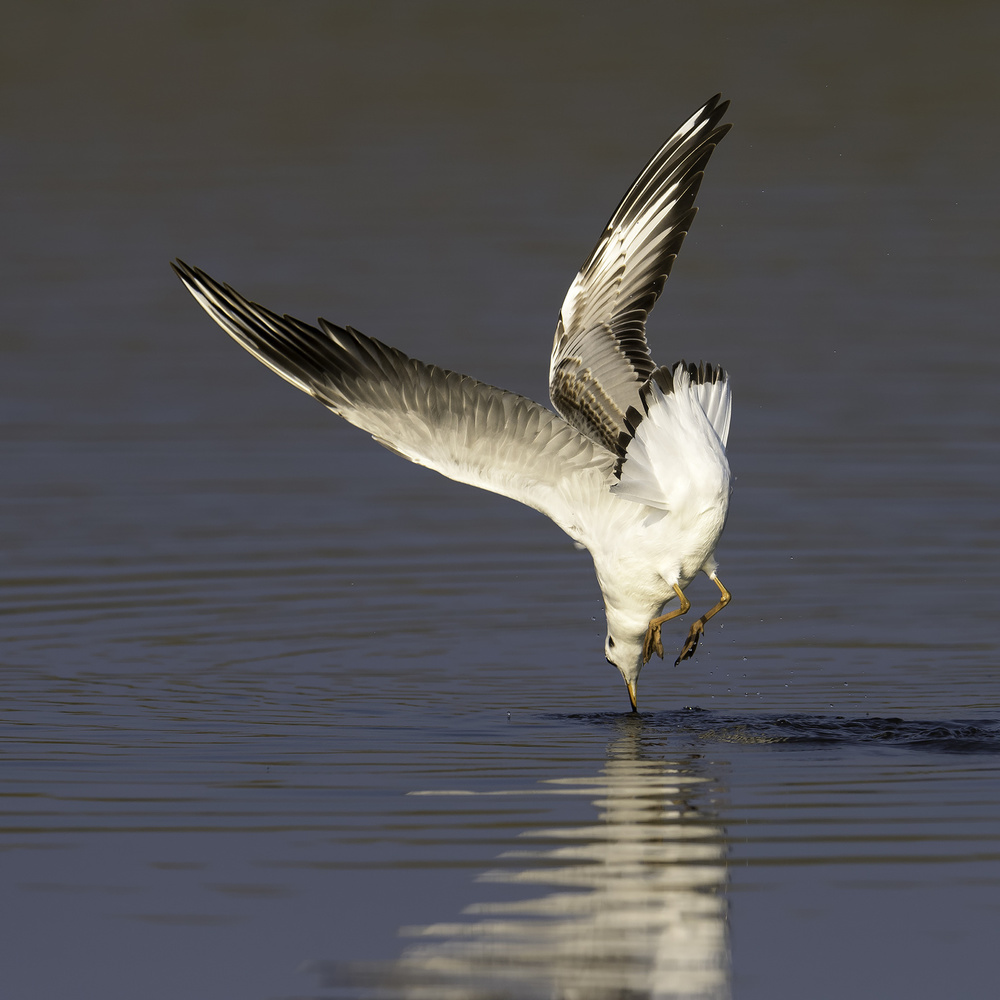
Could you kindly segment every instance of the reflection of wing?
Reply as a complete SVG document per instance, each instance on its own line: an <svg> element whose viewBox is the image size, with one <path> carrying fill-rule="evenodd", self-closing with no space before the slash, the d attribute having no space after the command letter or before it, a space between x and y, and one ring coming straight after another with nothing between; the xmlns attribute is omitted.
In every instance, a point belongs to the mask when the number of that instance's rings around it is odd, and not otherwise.
<svg viewBox="0 0 1000 1000"><path fill-rule="evenodd" d="M688 766L649 759L611 759L598 775L554 779L528 790L420 792L410 794L510 796L579 796L594 800L598 822L531 829L520 835L547 842L534 849L507 851L500 857L530 859L526 868L503 867L480 876L480 880L547 889L544 894L467 906L468 920L405 929L405 933L418 939L394 964L315 963L306 966L328 988L363 987L388 1000L412 1000L417 997L461 997L465 1000L495 1000L498 996L538 1000L554 997L586 997L597 1000L625 997L684 997L688 1000L730 1000L730 967L725 894L727 876L722 828L706 813L689 805L709 779Z"/></svg>
<svg viewBox="0 0 1000 1000"><path fill-rule="evenodd" d="M549 410L524 397L415 360L352 329L336 327L320 319L321 330L287 316L282 317L254 303L199 270L178 262L175 269L193 296L223 329L267 366L399 455L455 480L511 497L548 515L565 530L579 524L578 508L603 489L613 458Z"/></svg>
<svg viewBox="0 0 1000 1000"><path fill-rule="evenodd" d="M550 369L550 396L554 407L574 426L595 441L614 451L629 407L639 407L639 390L655 368L645 340L645 320L657 299L696 212L694 203L709 156L731 126L718 124L729 106L716 95L688 120L655 155L626 194L588 260L574 280L564 300L554 340Z"/></svg>

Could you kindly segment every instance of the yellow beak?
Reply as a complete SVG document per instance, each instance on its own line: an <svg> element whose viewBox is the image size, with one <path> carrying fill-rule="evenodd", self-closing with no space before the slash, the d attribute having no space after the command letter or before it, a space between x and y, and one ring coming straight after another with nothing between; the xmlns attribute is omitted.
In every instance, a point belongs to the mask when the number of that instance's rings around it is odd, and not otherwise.
<svg viewBox="0 0 1000 1000"><path fill-rule="evenodd" d="M626 685L628 692L632 711L637 713L637 704L636 685L634 681L626 681Z"/></svg>

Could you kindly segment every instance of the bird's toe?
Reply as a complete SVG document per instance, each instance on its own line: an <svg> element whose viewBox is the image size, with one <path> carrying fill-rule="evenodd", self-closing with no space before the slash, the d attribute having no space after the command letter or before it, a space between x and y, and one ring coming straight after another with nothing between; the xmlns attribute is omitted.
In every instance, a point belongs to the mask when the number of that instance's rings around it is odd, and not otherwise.
<svg viewBox="0 0 1000 1000"><path fill-rule="evenodd" d="M700 638L704 630L701 622L695 622L692 626L683 649L675 662L675 666L679 665L682 661L691 657L696 650Z"/></svg>
<svg viewBox="0 0 1000 1000"><path fill-rule="evenodd" d="M663 652L660 627L650 624L645 635L643 646L643 664L645 665L650 660L654 651L662 660Z"/></svg>

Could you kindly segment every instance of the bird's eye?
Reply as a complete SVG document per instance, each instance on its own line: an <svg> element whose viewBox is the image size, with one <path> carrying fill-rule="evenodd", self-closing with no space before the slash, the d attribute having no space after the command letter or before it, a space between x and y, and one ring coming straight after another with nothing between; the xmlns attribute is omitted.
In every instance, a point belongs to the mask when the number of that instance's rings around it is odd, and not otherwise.
<svg viewBox="0 0 1000 1000"><path fill-rule="evenodd" d="M610 648L614 648L615 644L614 638L609 636L608 639L608 647Z"/></svg>

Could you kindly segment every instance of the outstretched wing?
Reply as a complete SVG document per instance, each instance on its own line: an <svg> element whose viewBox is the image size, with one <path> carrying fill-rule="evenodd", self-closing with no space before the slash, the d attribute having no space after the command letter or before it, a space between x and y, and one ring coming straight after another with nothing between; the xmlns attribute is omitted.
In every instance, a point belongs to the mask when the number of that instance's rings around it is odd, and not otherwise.
<svg viewBox="0 0 1000 1000"><path fill-rule="evenodd" d="M636 180L613 215L592 254L571 285L561 309L550 363L550 397L555 408L567 421L596 442L614 451L629 408L640 406L639 390L655 369L645 338L645 320L657 299L697 210L694 203L709 157L731 125L718 125L729 105L717 94L687 121L655 155Z"/></svg>
<svg viewBox="0 0 1000 1000"><path fill-rule="evenodd" d="M545 513L573 537L579 537L581 517L597 492L605 490L614 459L552 412L524 397L416 360L354 330L319 320L319 329L259 306L199 270L178 261L173 267L196 300L225 331L264 364L399 455L458 481L505 495Z"/></svg>

